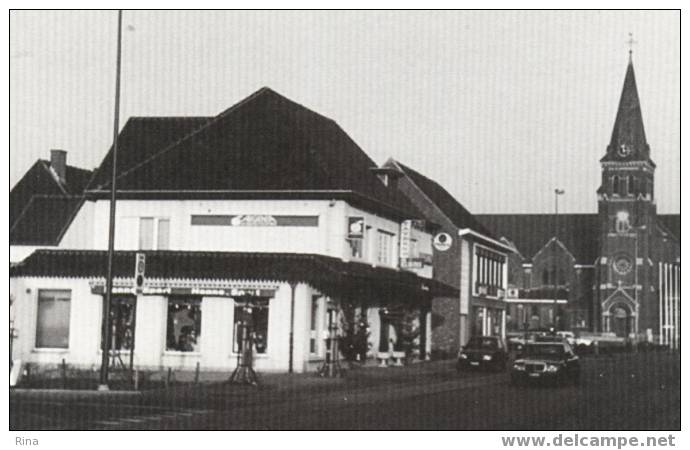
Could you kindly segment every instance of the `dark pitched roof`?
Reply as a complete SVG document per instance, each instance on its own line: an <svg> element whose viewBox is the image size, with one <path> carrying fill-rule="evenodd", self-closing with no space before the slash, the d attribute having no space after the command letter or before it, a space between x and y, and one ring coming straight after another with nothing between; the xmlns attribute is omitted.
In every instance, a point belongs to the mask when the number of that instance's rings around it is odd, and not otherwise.
<svg viewBox="0 0 690 450"><path fill-rule="evenodd" d="M38 195L32 197L29 203L10 229L10 244L15 245L57 245L82 203L84 197L60 196L42 196Z"/></svg>
<svg viewBox="0 0 690 450"><path fill-rule="evenodd" d="M649 161L653 164L649 158L649 146L647 142L643 123L639 97L636 85L635 76L632 61L631 59L627 67L624 83L610 142L606 154L600 161L613 161L626 160ZM632 156L627 158L621 157L618 153L618 149L623 145L632 150Z"/></svg>
<svg viewBox="0 0 690 450"><path fill-rule="evenodd" d="M146 278L225 280L230 274L237 279L295 282L306 282L326 292L349 290L353 295L358 293L370 297L381 296L385 299L396 296L412 299L422 294L455 296L459 293L456 289L434 280L421 278L411 272L383 268L355 262L344 262L337 258L311 254L257 253L155 251L146 253ZM66 250L38 250L22 262L10 268L10 277L26 276L76 278L105 277L107 267L107 251ZM114 277L130 278L134 276L135 251L116 251L114 258Z"/></svg>
<svg viewBox="0 0 690 450"><path fill-rule="evenodd" d="M681 227L680 218L680 214L660 214L656 217L661 223L673 236L680 243Z"/></svg>
<svg viewBox="0 0 690 450"><path fill-rule="evenodd" d="M50 162L38 159L10 191L10 245L56 245L63 232L72 220L80 203L74 199L81 196L92 175L92 171L66 165L66 175L64 181L59 180L50 167ZM45 223L35 223L40 221Z"/></svg>
<svg viewBox="0 0 690 450"><path fill-rule="evenodd" d="M600 222L597 214L535 214L485 214L476 215L477 219L490 229L499 237L505 237L514 243L522 256L528 261L556 234L558 238L574 256L578 264L593 264L599 255L600 243ZM556 233L556 223L559 225Z"/></svg>
<svg viewBox="0 0 690 450"><path fill-rule="evenodd" d="M474 215L470 212L439 184L411 168L393 159L392 163L396 165L443 213L454 225L461 229L469 228L488 237L494 238L493 233L477 220Z"/></svg>
<svg viewBox="0 0 690 450"><path fill-rule="evenodd" d="M118 136L118 150L117 173L121 174L132 169L146 161L154 155L183 138L209 121L211 117L132 117L127 122ZM112 163L112 147L95 172L93 178L89 184L88 190L98 189L103 186L107 186L111 183Z"/></svg>
<svg viewBox="0 0 690 450"><path fill-rule="evenodd" d="M122 172L118 179L118 191L123 197L166 192L204 193L234 193L236 197L253 193L295 193L304 199L317 194L332 199L337 194L351 194L375 204L382 205L402 216L420 217L418 212L400 192L385 185L369 170L377 166L347 134L332 120L318 114L286 98L267 88L263 88L204 124L178 141L157 151L144 162ZM103 195L108 183L101 178L91 186L94 195ZM136 145L124 143L121 147L126 159Z"/></svg>

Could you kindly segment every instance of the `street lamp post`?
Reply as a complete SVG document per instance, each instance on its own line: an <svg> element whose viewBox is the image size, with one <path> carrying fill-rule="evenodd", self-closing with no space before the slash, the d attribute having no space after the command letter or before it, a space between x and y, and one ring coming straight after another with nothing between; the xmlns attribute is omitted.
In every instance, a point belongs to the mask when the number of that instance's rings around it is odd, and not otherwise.
<svg viewBox="0 0 690 450"><path fill-rule="evenodd" d="M115 232L115 220L117 165L117 159L119 124L120 88L122 25L122 10L118 10L116 72L115 101L114 110L113 136L112 159L111 190L109 216L108 257L103 309L102 325L101 362L100 377L98 390L108 390L108 380L110 336L110 313L112 297L113 279L114 240Z"/></svg>
<svg viewBox="0 0 690 450"><path fill-rule="evenodd" d="M552 279L553 283L553 295L554 303L553 307L554 321L553 319L554 329L558 329L558 305L557 286L558 288L557 279L558 281L557 272L557 264L556 260L557 256L556 248L556 244L558 232L558 197L566 192L562 189L558 188L554 189L555 205L554 232L553 255L552 261L553 265Z"/></svg>

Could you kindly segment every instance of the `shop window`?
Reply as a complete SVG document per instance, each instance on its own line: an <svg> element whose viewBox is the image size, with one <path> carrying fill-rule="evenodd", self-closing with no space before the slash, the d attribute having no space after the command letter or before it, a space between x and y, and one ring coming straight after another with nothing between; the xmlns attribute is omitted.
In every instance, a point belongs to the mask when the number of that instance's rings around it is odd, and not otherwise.
<svg viewBox="0 0 690 450"><path fill-rule="evenodd" d="M114 297L111 299L110 314L110 341L109 350L131 350L134 339L135 313L135 297Z"/></svg>
<svg viewBox="0 0 690 450"><path fill-rule="evenodd" d="M36 337L35 348L61 348L66 349L69 345L69 335L71 291L67 290L40 290L38 294Z"/></svg>
<svg viewBox="0 0 690 450"><path fill-rule="evenodd" d="M242 326L246 326L252 337L254 345L254 351L258 354L265 354L267 350L269 299L261 297L246 297L235 300L234 315L233 338L233 352L237 353L240 348L242 336Z"/></svg>
<svg viewBox="0 0 690 450"><path fill-rule="evenodd" d="M201 339L201 299L197 297L170 297L168 301L166 350L170 351L191 352L199 352Z"/></svg>
<svg viewBox="0 0 690 450"><path fill-rule="evenodd" d="M377 262L381 264L387 265L391 265L392 257L391 253L392 251L392 246L393 234L387 232L382 230L378 230L378 243Z"/></svg>
<svg viewBox="0 0 690 450"><path fill-rule="evenodd" d="M317 348L318 330L317 328L318 322L319 300L320 296L312 296L311 302L310 319L310 353L316 354L318 350Z"/></svg>

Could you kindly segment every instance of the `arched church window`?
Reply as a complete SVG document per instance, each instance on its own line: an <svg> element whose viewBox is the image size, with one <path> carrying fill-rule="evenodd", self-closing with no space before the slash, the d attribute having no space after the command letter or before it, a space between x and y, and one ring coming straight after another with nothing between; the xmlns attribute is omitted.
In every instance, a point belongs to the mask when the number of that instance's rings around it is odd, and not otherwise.
<svg viewBox="0 0 690 450"><path fill-rule="evenodd" d="M625 196L629 194L628 187L628 177L621 177L620 180L620 187L621 195Z"/></svg>
<svg viewBox="0 0 690 450"><path fill-rule="evenodd" d="M560 286L562 286L566 284L566 278L565 273L563 269L559 269L558 272L558 277L557 284Z"/></svg>
<svg viewBox="0 0 690 450"><path fill-rule="evenodd" d="M619 211L616 216L615 223L615 228L617 233L627 233L630 229L630 219L628 211Z"/></svg>
<svg viewBox="0 0 690 450"><path fill-rule="evenodd" d="M633 175L628 178L628 194L630 195L634 195L637 193L636 190L636 179Z"/></svg>
<svg viewBox="0 0 690 450"><path fill-rule="evenodd" d="M614 195L618 195L620 194L619 177L617 176L613 176L612 181L612 191Z"/></svg>

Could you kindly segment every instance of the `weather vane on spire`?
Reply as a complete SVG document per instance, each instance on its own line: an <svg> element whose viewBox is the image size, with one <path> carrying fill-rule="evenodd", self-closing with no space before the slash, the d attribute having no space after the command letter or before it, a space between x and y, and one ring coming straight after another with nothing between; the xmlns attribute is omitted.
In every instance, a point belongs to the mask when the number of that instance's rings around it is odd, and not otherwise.
<svg viewBox="0 0 690 450"><path fill-rule="evenodd" d="M627 43L629 46L629 59L632 60L633 46L633 45L637 44L637 41L633 39L633 33L631 32L627 34L629 34L629 38L627 42Z"/></svg>

